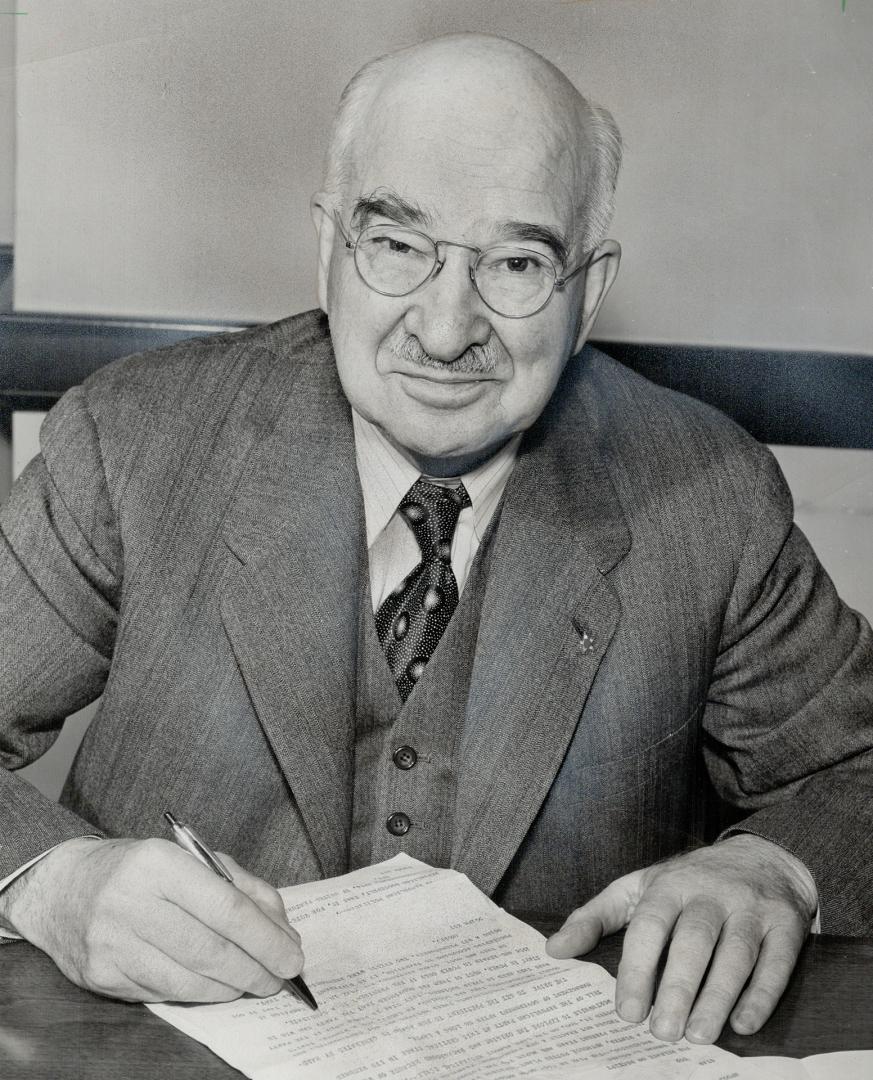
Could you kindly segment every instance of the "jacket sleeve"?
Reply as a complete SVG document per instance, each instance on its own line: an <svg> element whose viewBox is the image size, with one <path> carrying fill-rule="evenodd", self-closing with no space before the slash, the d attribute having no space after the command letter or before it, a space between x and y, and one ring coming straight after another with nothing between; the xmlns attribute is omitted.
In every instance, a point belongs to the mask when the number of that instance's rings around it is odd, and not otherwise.
<svg viewBox="0 0 873 1080"><path fill-rule="evenodd" d="M733 831L753 832L776 842L797 856L811 871L819 891L823 932L873 933L873 635L865 618L843 604L803 534L792 522L792 500L775 461L767 452L759 474L734 588L727 607L704 720L704 753L712 780L722 797L750 814Z"/></svg>
<svg viewBox="0 0 873 1080"><path fill-rule="evenodd" d="M0 767L0 879L62 840L95 832L95 828L45 797L12 771L38 758L54 741L66 717L99 696L107 678L114 644L122 577L121 547L103 466L97 430L88 412L85 392L79 387L67 394L46 419L41 435L42 452L26 469L0 513Z"/></svg>

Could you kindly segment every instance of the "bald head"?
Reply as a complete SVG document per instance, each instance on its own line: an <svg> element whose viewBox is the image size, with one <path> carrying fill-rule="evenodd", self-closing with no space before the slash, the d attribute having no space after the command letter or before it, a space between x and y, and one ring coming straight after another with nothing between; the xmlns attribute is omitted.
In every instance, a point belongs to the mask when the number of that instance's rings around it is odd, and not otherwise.
<svg viewBox="0 0 873 1080"><path fill-rule="evenodd" d="M353 190L361 190L361 156L379 153L396 162L395 169L402 171L404 157L429 155L442 166L459 150L472 168L470 181L488 189L490 173L514 171L518 186L542 184L544 167L556 198L574 207L574 220L567 223L576 247L589 252L602 240L611 218L615 185L620 159L620 137L609 113L588 102L559 69L533 51L508 39L476 34L456 34L427 41L370 62L355 75L341 97L327 157L325 189L341 201ZM543 168L529 167L534 158Z"/></svg>

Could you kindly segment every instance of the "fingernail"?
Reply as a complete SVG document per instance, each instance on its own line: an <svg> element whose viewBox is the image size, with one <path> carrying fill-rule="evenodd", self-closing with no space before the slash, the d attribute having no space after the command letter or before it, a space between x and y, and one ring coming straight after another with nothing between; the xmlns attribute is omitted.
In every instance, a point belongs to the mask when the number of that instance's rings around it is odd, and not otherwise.
<svg viewBox="0 0 873 1080"><path fill-rule="evenodd" d="M653 1034L662 1040L673 1041L677 1040L681 1034L678 1022L674 1019L667 1017L653 1017L651 1025L651 1029Z"/></svg>
<svg viewBox="0 0 873 1080"><path fill-rule="evenodd" d="M703 1043L709 1043L715 1040L716 1033L713 1027L710 1023L703 1021L693 1021L686 1029L685 1036L691 1041Z"/></svg>
<svg viewBox="0 0 873 1080"><path fill-rule="evenodd" d="M618 1003L617 1010L621 1018L628 1022L639 1023L645 1018L646 1010L640 1000L635 998L627 998Z"/></svg>
<svg viewBox="0 0 873 1080"><path fill-rule="evenodd" d="M750 1034L755 1032L758 1028L756 1019L752 1014L743 1012L732 1018L732 1025L735 1031L740 1034Z"/></svg>
<svg viewBox="0 0 873 1080"><path fill-rule="evenodd" d="M548 944L561 951L572 950L573 946L573 933L568 929L561 929L551 936L548 940Z"/></svg>

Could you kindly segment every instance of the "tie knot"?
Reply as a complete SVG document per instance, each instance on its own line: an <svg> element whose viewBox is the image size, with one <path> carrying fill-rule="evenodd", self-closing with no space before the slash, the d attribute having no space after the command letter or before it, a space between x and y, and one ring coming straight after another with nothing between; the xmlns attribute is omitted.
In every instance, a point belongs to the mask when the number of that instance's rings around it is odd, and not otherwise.
<svg viewBox="0 0 873 1080"><path fill-rule="evenodd" d="M415 536L425 561L439 560L445 562L450 562L452 540L460 511L472 504L462 483L453 488L434 484L419 477L400 503L399 510Z"/></svg>

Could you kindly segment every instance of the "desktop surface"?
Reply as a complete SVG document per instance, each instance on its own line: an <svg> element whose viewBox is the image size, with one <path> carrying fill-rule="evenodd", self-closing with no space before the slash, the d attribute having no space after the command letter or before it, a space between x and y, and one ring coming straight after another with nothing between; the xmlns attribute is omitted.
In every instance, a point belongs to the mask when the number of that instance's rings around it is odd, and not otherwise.
<svg viewBox="0 0 873 1080"><path fill-rule="evenodd" d="M230 1080L241 1075L202 1046L158 1018L142 1006L105 999L70 984L45 954L26 943L11 943L0 948L0 1075L5 1080L162 1080ZM873 940L822 935L809 939L788 989L774 1016L757 1035L741 1037L727 1030L718 1042L724 1049L743 1056L778 1055L797 1057L843 1050L873 1049ZM615 974L620 955L621 937L606 940L587 957ZM526 914L524 919L545 933L557 929L557 924Z"/></svg>

